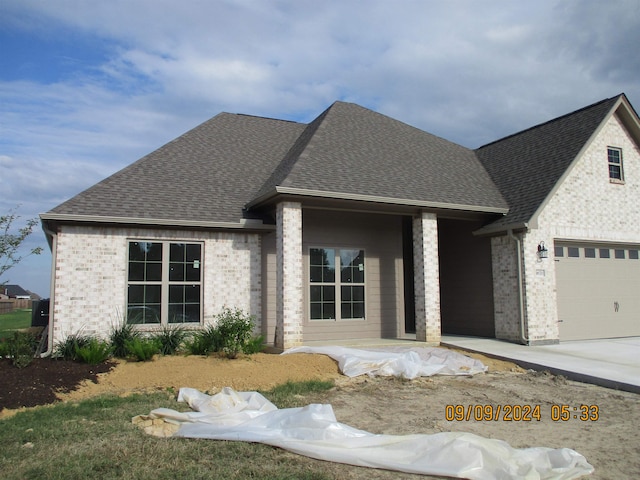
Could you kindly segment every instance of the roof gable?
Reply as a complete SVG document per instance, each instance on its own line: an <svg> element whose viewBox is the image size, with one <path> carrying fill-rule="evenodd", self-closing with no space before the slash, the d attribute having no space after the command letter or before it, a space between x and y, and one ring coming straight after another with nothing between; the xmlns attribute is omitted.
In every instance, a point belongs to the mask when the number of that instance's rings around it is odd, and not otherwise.
<svg viewBox="0 0 640 480"><path fill-rule="evenodd" d="M507 214L479 232L502 231L508 228L524 228L558 184L576 158L605 120L613 111L623 95L605 100L491 143L477 149L476 154L510 206Z"/></svg>

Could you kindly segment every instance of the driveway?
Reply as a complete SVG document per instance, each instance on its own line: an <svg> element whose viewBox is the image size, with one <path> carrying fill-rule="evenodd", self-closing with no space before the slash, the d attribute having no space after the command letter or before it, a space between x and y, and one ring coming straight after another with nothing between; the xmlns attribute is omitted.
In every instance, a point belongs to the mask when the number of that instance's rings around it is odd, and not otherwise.
<svg viewBox="0 0 640 480"><path fill-rule="evenodd" d="M526 346L495 339L447 335L442 335L441 345L482 353L489 356L514 362L525 368L536 370L547 370L555 374L562 375L570 379L622 390L640 393L640 337L635 337L563 342L555 345L533 346Z"/></svg>

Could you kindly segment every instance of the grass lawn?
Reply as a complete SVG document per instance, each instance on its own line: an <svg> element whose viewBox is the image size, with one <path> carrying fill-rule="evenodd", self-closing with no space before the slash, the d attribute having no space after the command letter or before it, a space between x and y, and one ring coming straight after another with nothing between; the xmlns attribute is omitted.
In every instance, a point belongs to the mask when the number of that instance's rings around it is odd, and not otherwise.
<svg viewBox="0 0 640 480"><path fill-rule="evenodd" d="M326 471L326 464L265 445L239 442L181 439L165 439L149 436L132 424L130 419L135 415L148 413L155 408L165 407L183 411L189 409L183 404L177 403L173 391L144 395L133 395L126 397L105 396L76 403L64 403L28 410L0 421L0 443L2 447L0 458L0 471L3 479L85 479L89 478L112 479L209 479L213 478L236 479L285 479L325 480L336 478ZM333 383L329 382L302 382L288 384L262 393L279 407L304 405L321 400Z"/></svg>
<svg viewBox="0 0 640 480"><path fill-rule="evenodd" d="M19 309L9 313L0 314L0 339L8 337L16 330L27 328L31 326L31 321L32 313L30 309Z"/></svg>

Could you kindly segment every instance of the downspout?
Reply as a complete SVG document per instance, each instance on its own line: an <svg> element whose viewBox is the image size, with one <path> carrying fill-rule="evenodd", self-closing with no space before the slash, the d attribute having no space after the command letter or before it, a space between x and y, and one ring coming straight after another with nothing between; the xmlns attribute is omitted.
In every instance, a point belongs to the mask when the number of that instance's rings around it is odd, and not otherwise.
<svg viewBox="0 0 640 480"><path fill-rule="evenodd" d="M40 355L41 358L49 357L53 351L53 329L55 305L55 277L57 253L57 233L52 231L46 227L45 223L43 221L43 229L45 233L51 237L52 266L50 276L50 299L49 310L48 333L48 341L47 350Z"/></svg>
<svg viewBox="0 0 640 480"><path fill-rule="evenodd" d="M522 344L527 345L529 344L529 339L525 334L525 312L523 284L524 280L523 276L522 253L522 245L521 240L514 235L512 229L508 229L508 236L516 243L517 257L518 294L518 305L520 324L520 340Z"/></svg>

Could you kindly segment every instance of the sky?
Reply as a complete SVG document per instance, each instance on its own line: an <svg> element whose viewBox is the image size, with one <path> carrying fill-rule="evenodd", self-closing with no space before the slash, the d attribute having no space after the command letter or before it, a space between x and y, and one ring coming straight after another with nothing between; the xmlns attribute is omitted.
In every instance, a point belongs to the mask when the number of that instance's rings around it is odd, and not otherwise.
<svg viewBox="0 0 640 480"><path fill-rule="evenodd" d="M52 208L220 112L242 113L308 123L337 100L353 102L470 148L474 148L623 92L640 111L640 0L419 0L0 0L0 216L15 208L21 217L15 226ZM23 245L22 254L39 245L45 249L41 255L27 257L0 279L44 296L49 297L51 256L43 231L39 226Z"/></svg>

